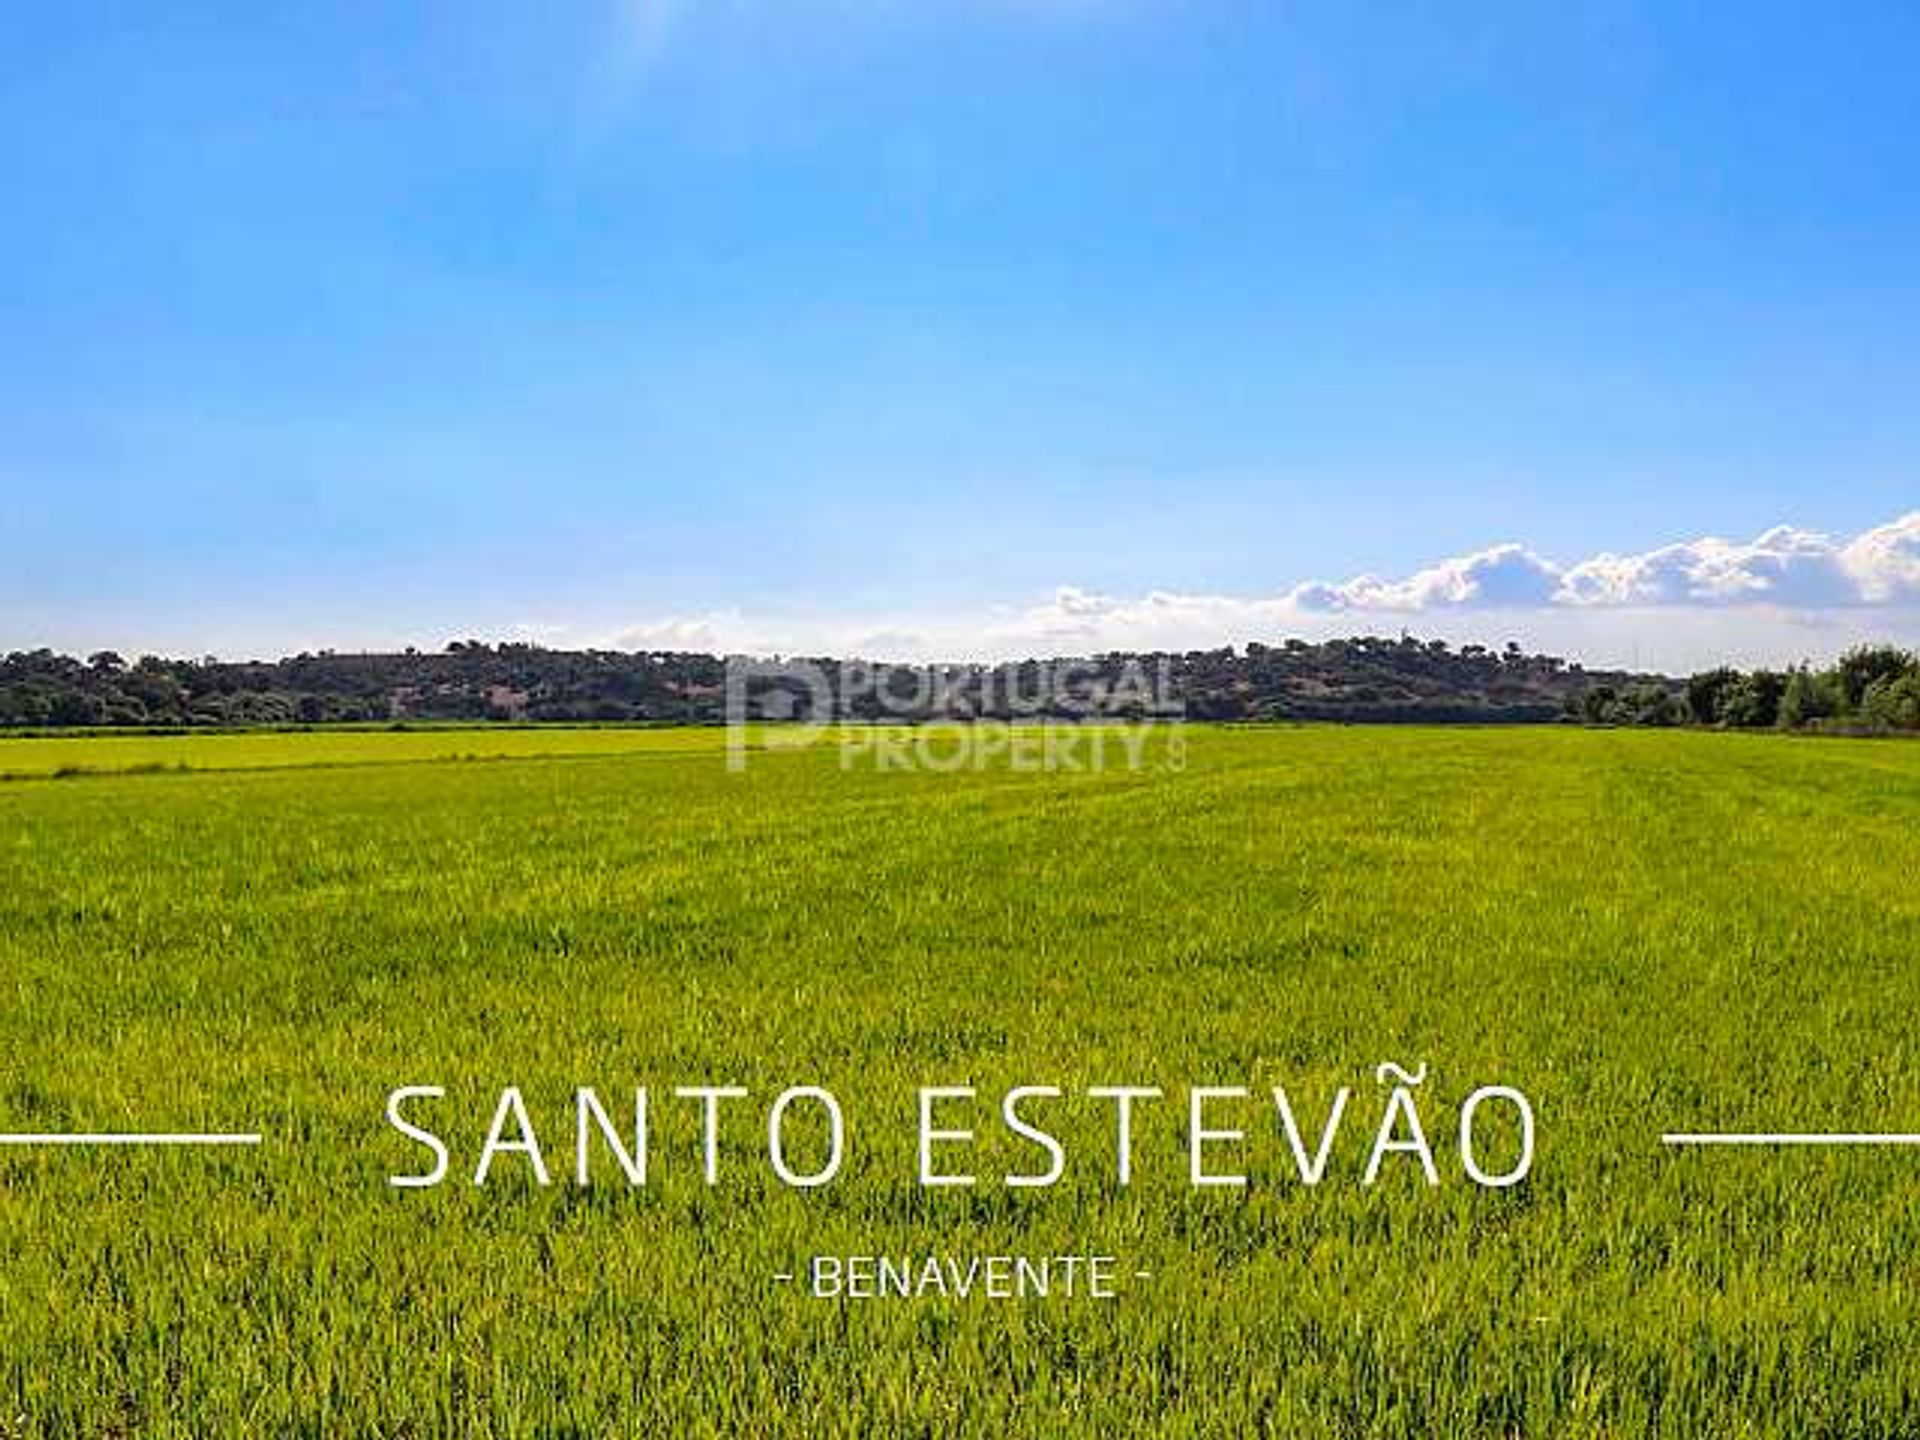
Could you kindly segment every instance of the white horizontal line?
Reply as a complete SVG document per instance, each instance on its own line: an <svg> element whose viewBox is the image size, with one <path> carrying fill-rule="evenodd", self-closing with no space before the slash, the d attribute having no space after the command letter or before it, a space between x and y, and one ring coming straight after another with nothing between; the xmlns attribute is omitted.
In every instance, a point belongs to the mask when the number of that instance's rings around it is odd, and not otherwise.
<svg viewBox="0 0 1920 1440"><path fill-rule="evenodd" d="M1665 1133L1661 1138L1664 1144L1673 1146L1920 1146L1920 1133L1865 1132L1848 1133L1776 1132L1772 1133Z"/></svg>
<svg viewBox="0 0 1920 1440"><path fill-rule="evenodd" d="M256 1133L0 1133L0 1145L17 1146L248 1146L262 1144L262 1136Z"/></svg>

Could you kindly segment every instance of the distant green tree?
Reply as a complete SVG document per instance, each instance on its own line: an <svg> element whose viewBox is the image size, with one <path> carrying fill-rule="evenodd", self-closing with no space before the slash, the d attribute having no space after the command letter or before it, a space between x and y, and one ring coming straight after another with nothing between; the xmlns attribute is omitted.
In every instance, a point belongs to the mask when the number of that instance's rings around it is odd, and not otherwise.
<svg viewBox="0 0 1920 1440"><path fill-rule="evenodd" d="M1825 716L1826 710L1820 688L1805 666L1799 666L1790 671L1780 702L1776 723L1780 728L1792 730L1801 728Z"/></svg>
<svg viewBox="0 0 1920 1440"><path fill-rule="evenodd" d="M1720 708L1720 721L1732 728L1772 728L1778 723L1782 698L1787 684L1786 677L1775 671L1757 670L1743 676L1724 693Z"/></svg>
<svg viewBox="0 0 1920 1440"><path fill-rule="evenodd" d="M1881 728L1905 730L1920 730L1920 672L1910 672L1874 681L1863 695L1860 713L1870 724Z"/></svg>
<svg viewBox="0 0 1920 1440"><path fill-rule="evenodd" d="M76 690L61 690L53 696L47 712L47 718L51 724L61 726L74 726L98 723L102 715L101 705L90 695Z"/></svg>
<svg viewBox="0 0 1920 1440"><path fill-rule="evenodd" d="M1894 645L1860 645L1846 652L1833 668L1846 713L1853 713L1860 708L1870 687L1878 682L1895 680L1916 670L1920 663L1913 654Z"/></svg>
<svg viewBox="0 0 1920 1440"><path fill-rule="evenodd" d="M1738 671L1729 667L1721 667L1696 674L1687 681L1685 702L1689 717L1695 724L1711 726L1721 722L1722 708L1727 693L1743 679Z"/></svg>
<svg viewBox="0 0 1920 1440"><path fill-rule="evenodd" d="M1619 700L1622 722L1640 726L1670 726L1680 724L1685 718L1682 702L1661 686L1650 684L1641 684L1628 689Z"/></svg>

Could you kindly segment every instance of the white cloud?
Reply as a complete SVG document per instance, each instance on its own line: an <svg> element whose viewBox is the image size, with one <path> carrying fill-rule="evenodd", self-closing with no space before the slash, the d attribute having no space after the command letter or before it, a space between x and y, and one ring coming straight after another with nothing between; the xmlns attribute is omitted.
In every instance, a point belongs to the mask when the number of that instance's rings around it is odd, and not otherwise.
<svg viewBox="0 0 1920 1440"><path fill-rule="evenodd" d="M1563 568L1518 544L1505 544L1438 562L1396 582L1365 575L1342 582L1309 581L1287 593L1290 603L1303 612L1417 613L1464 608L1777 606L1813 610L1920 603L1920 510L1843 542L1817 532L1781 525L1743 543L1707 536L1629 555L1601 553Z"/></svg>
<svg viewBox="0 0 1920 1440"><path fill-rule="evenodd" d="M1708 537L1629 556L1603 554L1581 562L1567 571L1556 599L1564 603L1599 605L1698 605L1763 603L1818 608L1864 603L1867 597L1844 562L1842 548L1824 534L1779 526L1744 544Z"/></svg>
<svg viewBox="0 0 1920 1440"><path fill-rule="evenodd" d="M1426 638L1499 645L1509 641L1590 664L1684 672L1717 663L1769 664L1828 659L1851 644L1879 640L1920 647L1920 509L1847 539L1781 526L1744 542L1702 537L1627 555L1597 554L1562 565L1520 544L1500 544L1421 567L1397 579L1368 576L1308 582L1253 595L1156 590L1116 595L1065 584L1024 604L989 604L928 610L903 606L826 610L716 608L656 615L637 623L609 614L534 615L503 626L508 637L556 646L790 655L827 654L899 661L990 660L1122 650L1180 650L1404 630ZM111 647L125 652L267 654L306 648L435 648L452 636L503 634L480 616L417 618L414 631L398 634L374 620L352 631L313 618L302 632L265 637L253 631L133 634L120 630L61 634L56 621L46 624L46 640L76 653Z"/></svg>
<svg viewBox="0 0 1920 1440"><path fill-rule="evenodd" d="M1766 605L1818 610L1920 601L1920 510L1846 541L1782 524L1744 543L1707 536L1628 555L1601 553L1563 568L1520 545L1510 543L1439 562L1396 582L1365 575L1340 583L1312 582L1293 588L1288 599L1302 611L1397 613L1466 608L1739 606Z"/></svg>
<svg viewBox="0 0 1920 1440"><path fill-rule="evenodd" d="M1865 532L1840 551L1841 564L1854 581L1862 600L1869 603L1913 602L1920 597L1920 511L1915 511L1887 524Z"/></svg>
<svg viewBox="0 0 1920 1440"><path fill-rule="evenodd" d="M668 617L630 626L613 636L609 642L610 647L623 650L702 652L741 651L771 648L738 611L717 611L701 615Z"/></svg>
<svg viewBox="0 0 1920 1440"><path fill-rule="evenodd" d="M1743 543L1708 536L1629 555L1599 554L1563 566L1515 542L1443 559L1396 580L1364 575L1341 581L1312 581L1266 595L1240 596L1159 590L1116 596L1065 584L1033 603L972 613L757 617L730 610L667 618L617 632L606 642L625 648L852 655L895 660L984 660L1130 649L1184 649L1406 628L1427 637L1498 644L1510 640L1595 664L1684 670L1722 661L1752 665L1826 656L1866 639L1920 643L1920 510L1846 540L1781 525Z"/></svg>
<svg viewBox="0 0 1920 1440"><path fill-rule="evenodd" d="M1509 542L1461 557L1447 559L1394 583L1367 574L1338 584L1311 582L1295 587L1286 597L1292 606L1303 611L1356 611L1417 612L1436 608L1491 607L1496 606L1525 607L1549 602L1555 592L1561 573L1548 561L1520 545Z"/></svg>

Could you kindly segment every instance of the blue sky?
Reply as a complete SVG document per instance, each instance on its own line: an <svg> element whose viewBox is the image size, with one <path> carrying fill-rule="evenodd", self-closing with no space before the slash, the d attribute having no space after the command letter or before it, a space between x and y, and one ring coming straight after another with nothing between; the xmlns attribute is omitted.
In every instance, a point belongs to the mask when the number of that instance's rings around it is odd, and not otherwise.
<svg viewBox="0 0 1920 1440"><path fill-rule="evenodd" d="M235 653L522 634L555 640L970 649L1147 638L1205 643L1321 628L1486 632L1612 656L1644 646L1818 650L1856 632L1914 634L1920 576L1920 222L1920 11L1911 6L1371 6L1142 0L631 1L581 6L14 6L0 23L0 534L0 643ZM1600 555L1647 561L1714 535L1737 547L1784 523L1823 538L1836 588L1766 587L1779 544L1758 548L1759 587L1715 584L1732 560L1684 550L1681 585L1574 594L1555 578ZM1507 541L1548 565L1545 590L1404 585ZM1295 587L1365 575L1402 584L1314 604ZM1180 616L1164 634L1139 618L1158 595Z"/></svg>

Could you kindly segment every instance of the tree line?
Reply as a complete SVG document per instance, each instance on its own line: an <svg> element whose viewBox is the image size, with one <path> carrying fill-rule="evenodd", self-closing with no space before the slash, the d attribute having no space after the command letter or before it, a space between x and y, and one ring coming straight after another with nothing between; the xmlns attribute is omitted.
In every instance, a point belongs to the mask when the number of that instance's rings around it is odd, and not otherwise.
<svg viewBox="0 0 1920 1440"><path fill-rule="evenodd" d="M727 659L699 652L558 650L524 643L460 640L439 651L307 653L272 661L137 657L102 650L83 659L42 648L0 656L0 728L289 726L344 723L401 724L420 721L720 723L725 720ZM1165 676L1170 698L1189 718L1220 721L1324 720L1358 722L1534 723L1562 718L1567 702L1598 683L1620 690L1674 682L1616 672L1588 672L1555 656L1528 654L1512 642L1500 649L1417 639L1364 636L1313 643L1300 640L1180 652L1110 653L1079 662L1092 690L1134 668ZM1027 661L1010 666L950 666L960 694L1033 694L1024 674L1057 662ZM808 660L834 683L852 661ZM910 680L916 667L880 667L883 685L890 670ZM1015 683L998 688L985 681L1012 671ZM1000 715L993 701L975 715Z"/></svg>
<svg viewBox="0 0 1920 1440"><path fill-rule="evenodd" d="M1920 656L1891 645L1856 646L1826 668L1710 669L1681 680L1659 675L1589 670L1554 656L1413 638L1403 634L1168 652L1114 652L1079 662L1091 690L1133 668L1163 676L1178 712L1197 720L1476 723L1571 723L1870 733L1920 731ZM562 650L518 642L461 640L435 652L307 653L272 661L138 657L102 650L82 659L43 648L0 655L0 729L182 728L431 722L628 722L716 724L726 720L727 658L698 652ZM940 666L962 697L1033 693L1024 674L1055 662L1026 661L1007 666ZM854 661L808 659L833 687ZM753 716L795 718L762 704L771 691L752 691ZM898 711L854 708L839 718L898 718ZM910 677L922 667L866 667L886 687L890 671ZM1001 716L991 697L966 713ZM1011 675L1015 683L1000 689L986 682Z"/></svg>
<svg viewBox="0 0 1920 1440"><path fill-rule="evenodd" d="M1643 683L1626 686L1599 683L1566 700L1567 717L1594 724L1691 725L1744 730L1779 730L1843 733L1920 732L1920 656L1890 644L1855 646L1825 669L1802 665L1782 670L1718 667L1694 674L1679 688Z"/></svg>

